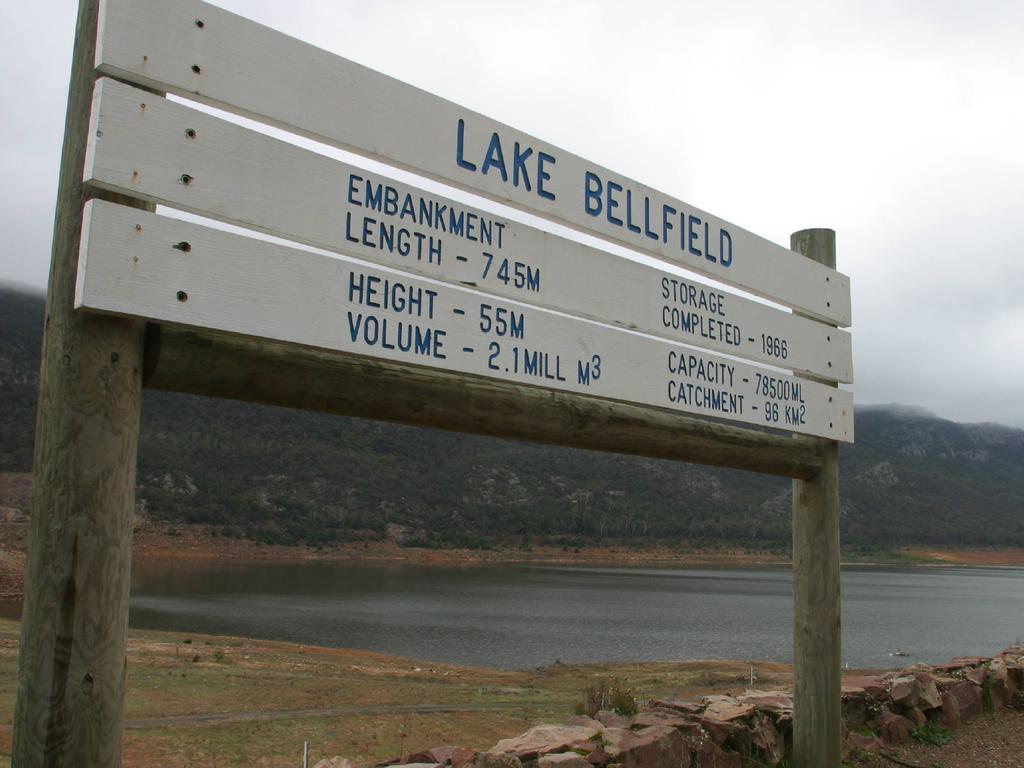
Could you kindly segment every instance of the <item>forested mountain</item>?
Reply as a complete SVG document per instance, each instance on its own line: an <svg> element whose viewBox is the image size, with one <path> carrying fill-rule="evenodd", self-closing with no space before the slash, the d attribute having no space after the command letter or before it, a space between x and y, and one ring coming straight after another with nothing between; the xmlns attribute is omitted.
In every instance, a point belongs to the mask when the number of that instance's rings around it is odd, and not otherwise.
<svg viewBox="0 0 1024 768"><path fill-rule="evenodd" d="M213 523L227 535L246 535L268 541L313 543L396 534L410 543L477 545L521 539L566 544L613 539L735 543L776 548L788 547L790 514L789 480L677 463L511 442L204 398L147 392L144 399L139 468L139 514L158 519ZM843 447L841 461L842 533L845 546L956 545L1024 545L1024 431L991 424L959 424L904 407L859 408L856 419L857 445ZM0 287L0 474L30 471L43 306L43 298Z"/></svg>

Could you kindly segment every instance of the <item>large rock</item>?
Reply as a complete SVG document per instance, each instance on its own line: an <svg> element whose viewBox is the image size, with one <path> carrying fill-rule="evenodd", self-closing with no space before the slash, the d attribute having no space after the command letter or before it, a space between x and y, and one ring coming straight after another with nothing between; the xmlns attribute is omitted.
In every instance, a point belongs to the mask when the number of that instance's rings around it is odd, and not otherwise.
<svg viewBox="0 0 1024 768"><path fill-rule="evenodd" d="M916 672L915 676L919 684L919 699L918 706L923 710L935 709L941 706L942 700L935 678L930 673L923 672Z"/></svg>
<svg viewBox="0 0 1024 768"><path fill-rule="evenodd" d="M481 752L475 756L470 764L470 768L523 768L522 762L514 755L503 753Z"/></svg>
<svg viewBox="0 0 1024 768"><path fill-rule="evenodd" d="M513 754L522 759L529 760L546 754L572 751L576 749L590 749L595 745L594 739L602 732L599 728L584 726L569 726L539 725L518 736L500 741L488 751L493 754L502 753Z"/></svg>
<svg viewBox="0 0 1024 768"><path fill-rule="evenodd" d="M842 678L842 685L844 690L848 689L852 690L856 688L862 689L870 696L878 701L884 700L888 695L888 691L887 686L883 678L876 676L850 676Z"/></svg>
<svg viewBox="0 0 1024 768"><path fill-rule="evenodd" d="M1008 677L1008 668L1005 659L1001 658L995 658L988 666L990 678L995 682L1001 682L1005 683Z"/></svg>
<svg viewBox="0 0 1024 768"><path fill-rule="evenodd" d="M636 731L612 728L606 729L603 734L604 745L599 749L608 757L605 762L622 764L626 768L689 768L691 764L691 754L682 734L674 728L663 726L652 726ZM593 754L587 761L594 763Z"/></svg>
<svg viewBox="0 0 1024 768"><path fill-rule="evenodd" d="M771 719L767 715L759 714L750 725L751 743L755 753L770 765L776 765L784 758L785 749L784 740L775 727Z"/></svg>
<svg viewBox="0 0 1024 768"><path fill-rule="evenodd" d="M698 736L701 730L699 725L691 717L675 710L659 708L655 709L647 709L634 716L630 727L639 728L657 726L673 727L687 735Z"/></svg>
<svg viewBox="0 0 1024 768"><path fill-rule="evenodd" d="M868 717L870 696L861 688L854 688L848 693L848 686L843 686L843 692L841 698L842 719L849 727L856 727L864 724Z"/></svg>
<svg viewBox="0 0 1024 768"><path fill-rule="evenodd" d="M1007 685L1005 681L991 682L987 689L990 703L993 711L998 712L1008 706L1011 698Z"/></svg>
<svg viewBox="0 0 1024 768"><path fill-rule="evenodd" d="M884 743L892 745L907 742L910 738L910 733L914 725L906 718L884 709L877 718L877 729Z"/></svg>
<svg viewBox="0 0 1024 768"><path fill-rule="evenodd" d="M783 691L754 691L742 697L742 702L753 706L758 710L777 714L786 713L791 713L793 708L793 696Z"/></svg>
<svg viewBox="0 0 1024 768"><path fill-rule="evenodd" d="M941 725L949 730L956 730L961 726L962 722L959 703L957 698L950 690L942 694L942 704L940 722Z"/></svg>
<svg viewBox="0 0 1024 768"><path fill-rule="evenodd" d="M980 687L972 683L964 681L960 683L952 688L950 692L956 699L959 706L959 712L961 720L964 721L982 714L983 710L983 693Z"/></svg>
<svg viewBox="0 0 1024 768"><path fill-rule="evenodd" d="M742 768L742 758L738 753L726 751L712 741L706 740L696 749L694 755L693 768Z"/></svg>
<svg viewBox="0 0 1024 768"><path fill-rule="evenodd" d="M543 755L538 760L538 768L591 768L590 763L582 756L575 752L565 752Z"/></svg>
<svg viewBox="0 0 1024 768"><path fill-rule="evenodd" d="M704 705L697 703L688 701L668 700L650 700L650 706L656 708L664 708L676 710L688 714L696 714L703 711Z"/></svg>
<svg viewBox="0 0 1024 768"><path fill-rule="evenodd" d="M918 727L926 725L928 721L927 717L919 707L910 707L902 710L901 713L905 717L916 727Z"/></svg>
<svg viewBox="0 0 1024 768"><path fill-rule="evenodd" d="M988 677L988 669L985 667L979 667L977 668L968 670L965 675L966 679L978 686L983 686Z"/></svg>
<svg viewBox="0 0 1024 768"><path fill-rule="evenodd" d="M917 706L920 694L920 684L915 676L909 675L893 678L890 682L890 688L889 693L891 701L899 707L912 707Z"/></svg>
<svg viewBox="0 0 1024 768"><path fill-rule="evenodd" d="M601 710L596 713L596 718L604 727L627 728L631 725L631 719L625 716L611 710Z"/></svg>
<svg viewBox="0 0 1024 768"><path fill-rule="evenodd" d="M711 700L705 709L703 715L705 717L724 722L730 722L747 718L751 716L755 710L754 705L747 703L740 703L735 701L719 700Z"/></svg>
<svg viewBox="0 0 1024 768"><path fill-rule="evenodd" d="M408 765L420 763L435 763L443 766L458 763L465 766L476 754L475 750L470 750L455 746L443 745L419 752L411 753L402 757L399 762L403 765Z"/></svg>
<svg viewBox="0 0 1024 768"><path fill-rule="evenodd" d="M730 739L738 738L745 729L741 724L734 722L728 722L696 715L694 719L704 730L715 744L722 746Z"/></svg>

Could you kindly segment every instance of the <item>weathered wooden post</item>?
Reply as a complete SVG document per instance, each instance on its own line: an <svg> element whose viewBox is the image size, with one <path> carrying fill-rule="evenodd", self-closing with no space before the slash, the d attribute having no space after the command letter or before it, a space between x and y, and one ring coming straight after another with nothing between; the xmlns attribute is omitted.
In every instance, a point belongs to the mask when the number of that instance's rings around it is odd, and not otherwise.
<svg viewBox="0 0 1024 768"><path fill-rule="evenodd" d="M40 381L33 473L33 496L13 733L13 766L119 766L123 717L126 637L137 438L140 412L144 322L77 312L73 309L85 190L83 174L92 99L99 0L81 0L76 30L55 219Z"/></svg>
<svg viewBox="0 0 1024 768"><path fill-rule="evenodd" d="M838 464L838 441L819 438L823 463L817 476L809 480L793 479L794 660L794 765L798 768L838 768L841 761L841 628ZM828 229L808 229L791 234L791 249L832 269L836 266L835 231Z"/></svg>

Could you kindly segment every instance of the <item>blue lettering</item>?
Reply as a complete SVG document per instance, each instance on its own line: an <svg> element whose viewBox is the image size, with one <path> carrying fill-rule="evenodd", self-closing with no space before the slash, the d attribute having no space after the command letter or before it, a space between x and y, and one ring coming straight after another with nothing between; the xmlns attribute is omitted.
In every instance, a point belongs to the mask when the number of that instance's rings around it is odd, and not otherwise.
<svg viewBox="0 0 1024 768"><path fill-rule="evenodd" d="M471 171L476 171L476 165L464 159L464 136L465 124L463 119L459 119L457 126L457 137L456 158L458 166Z"/></svg>
<svg viewBox="0 0 1024 768"><path fill-rule="evenodd" d="M399 195L397 189L387 185L385 192L384 205L384 212L390 216L394 216L398 211L398 199Z"/></svg>
<svg viewBox="0 0 1024 768"><path fill-rule="evenodd" d="M372 227L377 223L374 219L364 216L363 223L361 243L368 247L374 248L376 246L371 237Z"/></svg>
<svg viewBox="0 0 1024 768"><path fill-rule="evenodd" d="M645 195L644 202L644 227L645 235L651 239L656 240L658 239L657 234L650 229L650 198Z"/></svg>
<svg viewBox="0 0 1024 768"><path fill-rule="evenodd" d="M355 243L359 243L358 238L352 236L351 232L352 216L351 210L346 213L346 223L345 236L347 241Z"/></svg>
<svg viewBox="0 0 1024 768"><path fill-rule="evenodd" d="M497 167L499 171L503 181L508 181L508 175L504 159L499 135L495 131L492 135L483 163L480 170L481 174L486 175L492 166Z"/></svg>
<svg viewBox="0 0 1024 768"><path fill-rule="evenodd" d="M688 249L690 253L698 257L703 255L702 251L694 245L699 233L695 230L695 226L699 227L702 222L698 217L690 216L688 220Z"/></svg>
<svg viewBox="0 0 1024 768"><path fill-rule="evenodd" d="M588 170L585 174L584 202L585 212L588 214L595 217L600 215L602 208L602 197L603 185L600 178Z"/></svg>
<svg viewBox="0 0 1024 768"><path fill-rule="evenodd" d="M464 235L465 227L465 212L459 211L457 217L454 209L452 209L450 213L449 224L449 231L453 234L461 237Z"/></svg>
<svg viewBox="0 0 1024 768"><path fill-rule="evenodd" d="M416 210L412 195L407 193L404 200L399 218L411 217L415 223L416 217Z"/></svg>
<svg viewBox="0 0 1024 768"><path fill-rule="evenodd" d="M420 223L433 227L434 223L433 213L434 211L434 201L420 197L419 212Z"/></svg>
<svg viewBox="0 0 1024 768"><path fill-rule="evenodd" d="M349 203L357 206L361 206L361 204L356 196L357 192L358 183L364 180L360 177L354 174L350 174L348 196Z"/></svg>
<svg viewBox="0 0 1024 768"><path fill-rule="evenodd" d="M667 204L663 204L663 242L667 244L668 241L669 231L675 227L670 220L670 217L675 215L677 212L673 207Z"/></svg>
<svg viewBox="0 0 1024 768"><path fill-rule="evenodd" d="M513 163L513 183L515 187L519 185L520 174L522 175L524 188L528 191L532 190L525 162L533 152L532 148L528 147L521 152L519 143L515 142L514 146Z"/></svg>
<svg viewBox="0 0 1024 768"><path fill-rule="evenodd" d="M723 267L729 267L732 262L732 243L730 234L724 229L720 229L720 262Z"/></svg>
<svg viewBox="0 0 1024 768"><path fill-rule="evenodd" d="M382 185L379 184L375 187L367 180L366 189L366 207L370 208L379 212L382 210L383 203L382 198L383 190Z"/></svg>
<svg viewBox="0 0 1024 768"><path fill-rule="evenodd" d="M369 315L363 322L363 337L365 342L369 345L373 346L377 344L380 334L380 325L379 320L373 315Z"/></svg>
<svg viewBox="0 0 1024 768"><path fill-rule="evenodd" d="M709 223L705 222L704 225L704 234L705 256L708 261L717 262L717 260L711 251L709 236Z"/></svg>
<svg viewBox="0 0 1024 768"><path fill-rule="evenodd" d="M642 232L641 231L640 227L632 223L632 191L629 189L626 190L626 225L628 230L638 233Z"/></svg>
<svg viewBox="0 0 1024 768"><path fill-rule="evenodd" d="M556 195L544 189L544 182L550 180L550 174L545 168L545 163L549 163L553 166L556 162L555 157L543 152L538 152L537 183L537 192L539 196L552 200L556 199Z"/></svg>
<svg viewBox="0 0 1024 768"><path fill-rule="evenodd" d="M354 315L352 312L348 312L348 321L351 340L353 342L357 341L362 321L362 313Z"/></svg>
<svg viewBox="0 0 1024 768"><path fill-rule="evenodd" d="M623 226L623 221L612 214L612 208L619 207L619 203L613 197L613 189L618 192L622 192L623 188L620 184L609 180L607 183L607 198L606 217L609 222L619 226Z"/></svg>

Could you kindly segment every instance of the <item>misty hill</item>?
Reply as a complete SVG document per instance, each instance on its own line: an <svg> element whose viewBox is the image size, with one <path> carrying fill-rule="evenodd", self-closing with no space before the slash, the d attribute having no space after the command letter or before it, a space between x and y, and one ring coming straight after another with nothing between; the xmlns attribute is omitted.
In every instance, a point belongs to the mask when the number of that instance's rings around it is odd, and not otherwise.
<svg viewBox="0 0 1024 768"><path fill-rule="evenodd" d="M246 535L268 541L313 543L398 534L413 543L475 545L528 538L566 545L601 539L724 542L775 548L788 548L791 498L789 480L678 463L534 445L195 397L147 392L144 400L137 495L141 513L152 518L217 524L226 535ZM872 407L857 410L855 446L843 446L841 459L842 533L845 547L886 547L904 545L1024 545L1024 431L992 424L968 425L941 419L913 407ZM42 298L0 287L0 474L30 471L43 306Z"/></svg>

